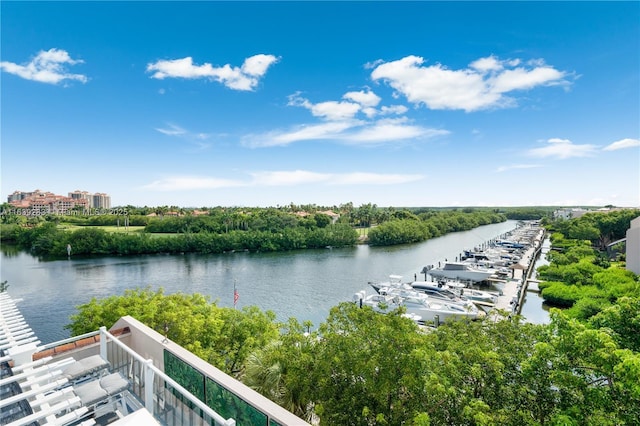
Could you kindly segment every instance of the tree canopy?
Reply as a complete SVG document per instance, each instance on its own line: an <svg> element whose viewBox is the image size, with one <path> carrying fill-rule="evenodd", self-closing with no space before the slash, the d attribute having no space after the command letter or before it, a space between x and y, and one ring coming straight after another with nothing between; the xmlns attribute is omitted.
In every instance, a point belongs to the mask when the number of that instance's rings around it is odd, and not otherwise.
<svg viewBox="0 0 640 426"><path fill-rule="evenodd" d="M575 319L558 310L552 310L550 324L540 325L525 323L518 317L476 321L451 321L426 332L404 316L401 310L384 315L348 302L338 304L316 330L310 331L311 324L292 319L284 324L277 323L272 313L252 307L239 310L218 307L202 295L166 294L148 289L129 290L124 295L95 300L80 306L69 327L75 335L111 323L123 314L132 315L301 417L327 425L432 425L447 424L470 425L534 425L553 424L600 425L640 424L640 307L638 298L620 298L586 322Z"/></svg>

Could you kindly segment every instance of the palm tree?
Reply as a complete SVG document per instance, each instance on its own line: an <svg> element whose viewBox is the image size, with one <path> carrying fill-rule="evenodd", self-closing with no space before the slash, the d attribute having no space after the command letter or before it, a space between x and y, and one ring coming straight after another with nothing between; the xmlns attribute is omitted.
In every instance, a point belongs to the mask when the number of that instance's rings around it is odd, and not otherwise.
<svg viewBox="0 0 640 426"><path fill-rule="evenodd" d="M287 364L288 357L284 354L284 348L281 341L274 341L266 346L261 350L252 354L247 358L243 380L243 383L255 390L284 408L298 416L310 421L313 416L313 410L312 406L301 393L294 392L286 386Z"/></svg>

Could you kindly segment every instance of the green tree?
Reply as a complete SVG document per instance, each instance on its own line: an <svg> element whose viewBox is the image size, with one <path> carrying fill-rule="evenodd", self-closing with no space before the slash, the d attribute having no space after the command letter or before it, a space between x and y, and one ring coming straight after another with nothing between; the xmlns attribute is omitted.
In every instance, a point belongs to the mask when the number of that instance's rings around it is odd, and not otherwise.
<svg viewBox="0 0 640 426"><path fill-rule="evenodd" d="M343 303L332 309L327 321L320 326L318 339L314 349L316 355L308 367L309 381L314 384L309 390L323 424L346 425L401 424L422 404L414 392L419 392L412 352L425 336L418 333L415 323L401 316L400 312L389 315L382 315L367 307L362 309L351 303Z"/></svg>
<svg viewBox="0 0 640 426"><path fill-rule="evenodd" d="M205 296L198 294L187 295L180 293L165 295L162 289L155 291L148 288L142 289L127 290L123 296L112 296L99 300L94 298L89 302L77 307L78 313L71 316L71 323L66 326L75 336L95 330L102 326L111 327L121 316L130 315L201 357L227 373L237 377L242 375L246 361L249 354L265 346L278 337L278 325L275 321L275 315L272 311L263 312L255 307L247 307L242 310L219 307Z"/></svg>
<svg viewBox="0 0 640 426"><path fill-rule="evenodd" d="M625 297L618 299L616 304L603 310L594 317L590 319L590 323L593 327L610 330L614 338L621 348L625 348L640 354L640 293L638 297Z"/></svg>

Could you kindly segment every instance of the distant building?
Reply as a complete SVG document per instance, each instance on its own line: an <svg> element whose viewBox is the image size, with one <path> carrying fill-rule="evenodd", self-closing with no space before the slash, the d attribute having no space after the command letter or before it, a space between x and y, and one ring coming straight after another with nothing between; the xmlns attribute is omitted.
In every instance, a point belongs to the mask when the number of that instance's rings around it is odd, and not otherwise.
<svg viewBox="0 0 640 426"><path fill-rule="evenodd" d="M563 219L565 220L578 218L590 211L582 208L564 208L553 211L553 215L554 219Z"/></svg>
<svg viewBox="0 0 640 426"><path fill-rule="evenodd" d="M93 195L86 191L75 190L77 191L69 192L68 195L69 197L75 200L83 200L81 199L87 200L88 205L93 208L93 203L92 196Z"/></svg>
<svg viewBox="0 0 640 426"><path fill-rule="evenodd" d="M103 193L92 194L85 191L76 191L68 193L68 196L59 195L49 192L45 192L38 189L31 192L16 191L8 196L8 203L13 207L18 209L33 210L37 210L39 214L66 214L70 211L77 209L99 208L106 209L110 208L111 204L110 196Z"/></svg>
<svg viewBox="0 0 640 426"><path fill-rule="evenodd" d="M326 210L328 211L322 211L318 212L318 213L326 215L332 218L332 224L335 224L338 220L340 217L340 215L330 210Z"/></svg>
<svg viewBox="0 0 640 426"><path fill-rule="evenodd" d="M626 233L626 269L631 271L636 274L640 274L640 216L631 221L630 227Z"/></svg>
<svg viewBox="0 0 640 426"><path fill-rule="evenodd" d="M111 208L111 201L110 196L104 193L96 193L92 195L92 207L96 208L107 209Z"/></svg>

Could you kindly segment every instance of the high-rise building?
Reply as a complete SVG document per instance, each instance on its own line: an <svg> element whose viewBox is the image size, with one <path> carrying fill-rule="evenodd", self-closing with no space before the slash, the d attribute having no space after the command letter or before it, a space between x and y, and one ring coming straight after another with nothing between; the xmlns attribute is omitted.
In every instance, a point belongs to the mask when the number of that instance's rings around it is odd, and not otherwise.
<svg viewBox="0 0 640 426"><path fill-rule="evenodd" d="M92 195L92 208L108 209L111 207L111 203L110 196L105 193L96 193Z"/></svg>
<svg viewBox="0 0 640 426"><path fill-rule="evenodd" d="M89 207L93 207L93 195L86 191L75 190L75 191L67 193L69 197L75 200L86 199Z"/></svg>

